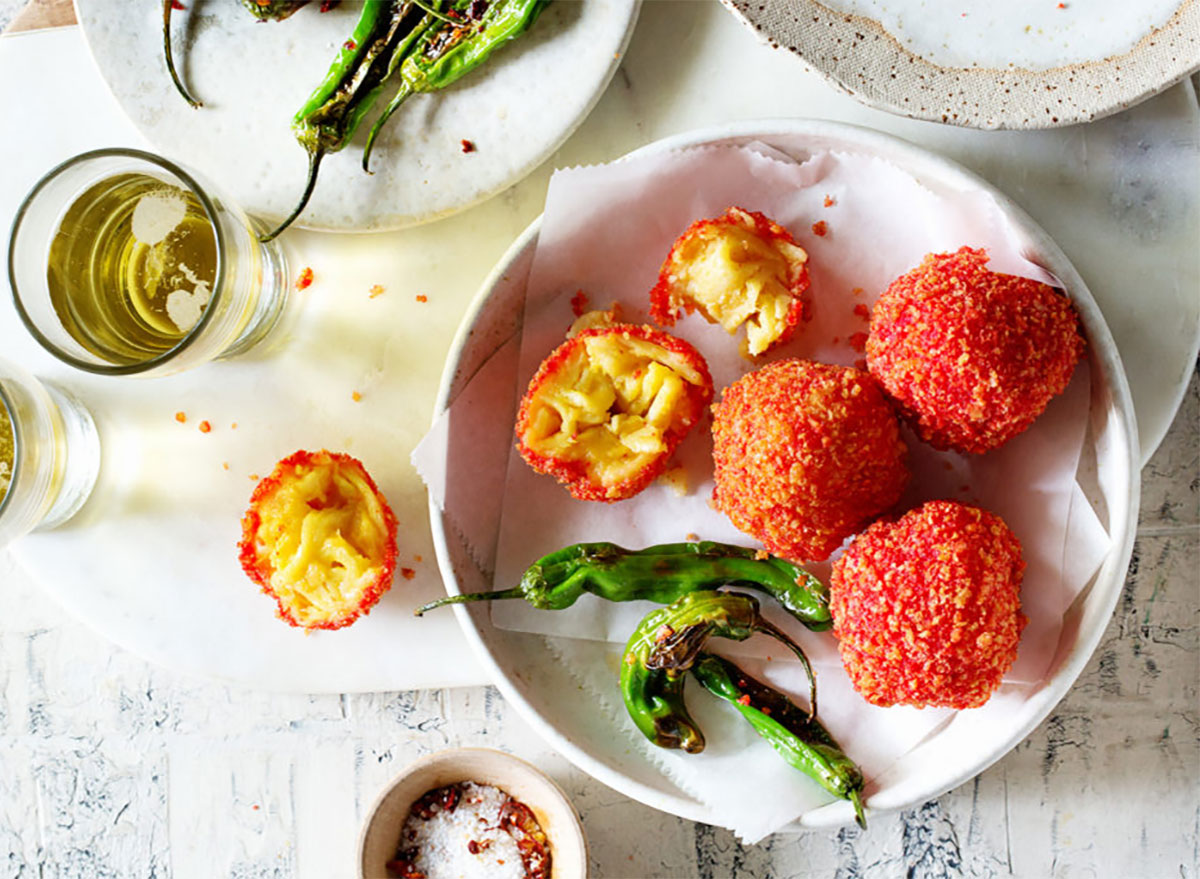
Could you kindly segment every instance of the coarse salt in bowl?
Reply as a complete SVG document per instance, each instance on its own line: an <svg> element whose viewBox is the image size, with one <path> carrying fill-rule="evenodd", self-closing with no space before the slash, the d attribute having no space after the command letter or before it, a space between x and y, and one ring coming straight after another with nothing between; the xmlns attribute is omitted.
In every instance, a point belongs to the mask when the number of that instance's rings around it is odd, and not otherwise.
<svg viewBox="0 0 1200 879"><path fill-rule="evenodd" d="M358 876L362 879L388 879L387 863L396 857L402 830L414 804L427 792L453 784L470 783L494 787L528 807L547 837L551 864L550 875L557 879L582 879L589 874L586 843L578 814L561 789L547 776L525 761L503 752L484 748L463 748L443 751L428 755L411 764L385 788L368 811L360 839ZM436 851L445 846L446 833L431 828L432 832L422 841ZM499 876L498 867L485 874ZM506 867L520 868L520 860ZM518 868L512 875L525 875Z"/></svg>

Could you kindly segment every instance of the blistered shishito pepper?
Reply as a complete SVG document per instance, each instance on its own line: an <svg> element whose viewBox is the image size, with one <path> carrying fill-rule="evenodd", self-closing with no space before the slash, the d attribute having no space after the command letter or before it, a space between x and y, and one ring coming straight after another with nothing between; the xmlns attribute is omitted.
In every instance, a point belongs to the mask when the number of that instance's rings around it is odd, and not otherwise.
<svg viewBox="0 0 1200 879"><path fill-rule="evenodd" d="M181 96L194 108L200 107L201 103L190 94L177 72L174 62L171 38L171 20L173 9L182 7L178 5L178 0L163 0L162 6L163 26L163 47L165 63L169 74L175 87Z"/></svg>
<svg viewBox="0 0 1200 879"><path fill-rule="evenodd" d="M253 16L261 21L273 20L280 21L287 18L299 9L307 4L310 0L242 0L242 4Z"/></svg>
<svg viewBox="0 0 1200 879"><path fill-rule="evenodd" d="M649 546L640 550L628 550L609 542L574 544L542 557L525 571L517 588L453 596L436 600L417 609L417 615L444 605L503 599L523 598L535 609L560 610L571 606L586 592L611 601L649 600L667 605L687 593L726 585L752 588L770 595L810 630L826 630L831 624L827 587L807 571L787 560L772 557L754 549L708 541Z"/></svg>
<svg viewBox="0 0 1200 879"><path fill-rule="evenodd" d="M816 683L806 656L788 636L761 616L758 601L751 596L737 593L699 591L686 594L670 605L652 612L643 619L628 641L621 661L620 686L624 703L634 724L650 741L662 747L683 749L694 753L703 749L703 736L686 710L683 700L683 676L692 667L710 636L742 641L757 632L768 634L785 644L802 662L810 680L812 712L816 713Z"/></svg>
<svg viewBox="0 0 1200 879"><path fill-rule="evenodd" d="M375 139L392 114L413 94L432 92L449 86L482 64L501 46L525 33L534 23L550 0L453 0L444 12L430 10L437 21L426 30L399 66L401 83L399 90L370 131L363 155L363 168L367 171Z"/></svg>
<svg viewBox="0 0 1200 879"><path fill-rule="evenodd" d="M866 824L861 795L864 779L857 765L847 757L835 740L817 720L795 704L784 694L747 675L732 662L709 653L701 653L691 668L692 673L706 690L733 705L760 735L792 766L810 777L831 793L852 803L857 821L865 829Z"/></svg>
<svg viewBox="0 0 1200 879"><path fill-rule="evenodd" d="M326 154L338 151L347 144L364 116L370 109L395 65L411 48L415 40L436 19L425 11L424 5L410 0L363 0L363 7L353 33L343 45L325 78L293 118L293 133L308 155L308 169L306 185L298 204L278 227L260 238L268 242L289 226L304 210L314 190L321 161Z"/></svg>

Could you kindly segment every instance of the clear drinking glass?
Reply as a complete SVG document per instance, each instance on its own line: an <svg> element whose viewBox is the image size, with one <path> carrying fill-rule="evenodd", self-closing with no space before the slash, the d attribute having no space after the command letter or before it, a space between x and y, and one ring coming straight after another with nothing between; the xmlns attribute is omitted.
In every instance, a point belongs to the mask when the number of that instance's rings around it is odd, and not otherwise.
<svg viewBox="0 0 1200 879"><path fill-rule="evenodd" d="M209 181L159 156L132 149L103 149L75 156L48 172L31 191L16 214L9 243L9 275L18 313L37 341L60 360L87 371L115 375L165 375L247 351L266 337L284 311L290 288L285 257L276 244L259 242L254 221Z"/></svg>
<svg viewBox="0 0 1200 879"><path fill-rule="evenodd" d="M15 364L0 359L0 549L31 530L51 528L66 521L83 505L95 484L100 462L100 447L95 424L85 407L70 393L49 383L41 382Z"/></svg>

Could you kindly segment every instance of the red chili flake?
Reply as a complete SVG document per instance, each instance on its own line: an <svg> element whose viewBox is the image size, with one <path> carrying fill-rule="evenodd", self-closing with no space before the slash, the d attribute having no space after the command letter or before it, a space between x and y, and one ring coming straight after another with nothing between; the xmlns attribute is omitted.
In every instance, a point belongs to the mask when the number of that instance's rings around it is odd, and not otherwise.
<svg viewBox="0 0 1200 879"><path fill-rule="evenodd" d="M175 420L179 423L185 423L187 419L186 415L183 411L179 411L175 413Z"/></svg>
<svg viewBox="0 0 1200 879"><path fill-rule="evenodd" d="M742 694L737 700L738 704L745 706L749 706L751 703L751 699L749 694Z"/></svg>
<svg viewBox="0 0 1200 879"><path fill-rule="evenodd" d="M171 7L174 10L185 10L186 6L178 0L172 0Z"/></svg>
<svg viewBox="0 0 1200 879"><path fill-rule="evenodd" d="M655 642L661 642L670 638L675 634L674 630L668 625L663 625L655 634Z"/></svg>
<svg viewBox="0 0 1200 879"><path fill-rule="evenodd" d="M855 315L865 320L869 320L870 316L870 309L864 304L860 303L855 305L853 311Z"/></svg>
<svg viewBox="0 0 1200 879"><path fill-rule="evenodd" d="M823 204L826 208L834 206L836 203L835 199L829 195L825 195Z"/></svg>
<svg viewBox="0 0 1200 879"><path fill-rule="evenodd" d="M1057 9L1062 10L1067 8L1067 4L1062 2L1059 2L1056 7Z"/></svg>
<svg viewBox="0 0 1200 879"><path fill-rule="evenodd" d="M476 151L476 146L471 140L465 139L461 139L461 149L463 153L471 153Z"/></svg>
<svg viewBox="0 0 1200 879"><path fill-rule="evenodd" d="M251 806L252 810L256 811L260 810L260 806L258 804L254 804Z"/></svg>
<svg viewBox="0 0 1200 879"><path fill-rule="evenodd" d="M449 10L446 12L446 16L453 19L461 19L462 17L457 11L453 10Z"/></svg>
<svg viewBox="0 0 1200 879"><path fill-rule="evenodd" d="M415 298L417 302L422 303L428 303L428 297L423 294L417 294Z"/></svg>
<svg viewBox="0 0 1200 879"><path fill-rule="evenodd" d="M312 284L313 280L313 272L311 267L305 267L300 273L295 283L296 290L304 290Z"/></svg>
<svg viewBox="0 0 1200 879"><path fill-rule="evenodd" d="M381 285L375 283L369 290L368 298L375 298L381 295L385 292L385 288Z"/></svg>
<svg viewBox="0 0 1200 879"><path fill-rule="evenodd" d="M589 303L589 298L584 291L580 290L570 299L572 311L576 317L582 316L587 310Z"/></svg>
<svg viewBox="0 0 1200 879"><path fill-rule="evenodd" d="M868 338L868 334L863 332L858 332L851 335L848 340L852 348L856 351L862 353L865 349L866 343Z"/></svg>
<svg viewBox="0 0 1200 879"><path fill-rule="evenodd" d="M412 568L406 567L402 567L400 570L401 575L407 580L411 580L416 576L416 571Z"/></svg>
<svg viewBox="0 0 1200 879"><path fill-rule="evenodd" d="M345 49L352 51L356 49L358 44L353 40L348 40L343 44Z"/></svg>
<svg viewBox="0 0 1200 879"><path fill-rule="evenodd" d="M203 419L198 426L199 431L206 434L212 431L212 427L209 421Z"/></svg>
<svg viewBox="0 0 1200 879"><path fill-rule="evenodd" d="M761 713L768 716L772 713L769 707L764 706L760 709Z"/></svg>
<svg viewBox="0 0 1200 879"><path fill-rule="evenodd" d="M354 402L360 402L362 399L362 394L356 390L352 392L351 397Z"/></svg>
<svg viewBox="0 0 1200 879"><path fill-rule="evenodd" d="M826 221L818 221L811 226L811 232L819 237L824 237L828 231Z"/></svg>
<svg viewBox="0 0 1200 879"><path fill-rule="evenodd" d="M319 9L321 13L328 12L337 6L340 0L323 0Z"/></svg>

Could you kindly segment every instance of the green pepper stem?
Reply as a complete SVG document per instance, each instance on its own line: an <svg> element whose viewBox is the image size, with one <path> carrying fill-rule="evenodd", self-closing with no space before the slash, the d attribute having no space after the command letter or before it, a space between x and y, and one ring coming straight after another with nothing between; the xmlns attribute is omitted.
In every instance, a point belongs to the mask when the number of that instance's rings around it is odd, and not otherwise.
<svg viewBox="0 0 1200 879"><path fill-rule="evenodd" d="M817 684L815 674L805 653L787 634L765 619L760 619L755 628L775 638L788 646L800 661L807 675L810 686L810 719L815 720L817 716Z"/></svg>
<svg viewBox="0 0 1200 879"><path fill-rule="evenodd" d="M305 189L298 204L294 209L276 229L264 235L259 235L259 241L263 243L269 242L290 226L295 219L303 212L315 188L320 163L325 153L324 149L319 147L309 151L308 175Z"/></svg>
<svg viewBox="0 0 1200 879"><path fill-rule="evenodd" d="M177 73L173 59L173 54L170 23L173 6L173 0L163 0L163 44L166 67L177 91L193 108L198 108L203 105L189 93Z"/></svg>
<svg viewBox="0 0 1200 879"><path fill-rule="evenodd" d="M365 173L371 173L369 165L374 143L378 135L390 117L414 92L407 82L402 81L399 90L381 115L371 127L363 152L362 166Z"/></svg>
<svg viewBox="0 0 1200 879"><path fill-rule="evenodd" d="M860 793L857 789L852 789L849 793L849 799L853 806L857 823L864 831L867 827L863 805L861 798Z"/></svg>
<svg viewBox="0 0 1200 879"><path fill-rule="evenodd" d="M414 611L414 615L420 617L426 612L443 606L473 602L519 598L524 597L525 593L521 587L516 587L511 589L488 592L470 593L444 597L433 601L419 607Z"/></svg>

